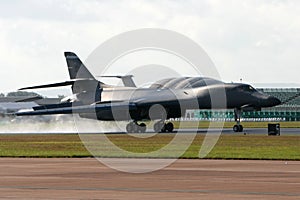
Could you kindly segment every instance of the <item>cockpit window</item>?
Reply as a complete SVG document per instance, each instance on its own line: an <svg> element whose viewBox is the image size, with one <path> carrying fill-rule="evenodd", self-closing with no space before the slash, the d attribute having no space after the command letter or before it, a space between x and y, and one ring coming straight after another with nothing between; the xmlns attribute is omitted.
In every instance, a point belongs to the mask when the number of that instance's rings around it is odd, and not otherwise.
<svg viewBox="0 0 300 200"><path fill-rule="evenodd" d="M204 77L181 77L177 78L170 78L161 80L154 83L149 87L152 88L157 88L155 89L164 88L173 88L177 89L190 88L195 88L208 86L212 85L223 84L223 82L221 81L210 78Z"/></svg>
<svg viewBox="0 0 300 200"><path fill-rule="evenodd" d="M253 92L257 90L252 87L253 86L247 85L242 85L244 86L240 86L239 89L246 92Z"/></svg>

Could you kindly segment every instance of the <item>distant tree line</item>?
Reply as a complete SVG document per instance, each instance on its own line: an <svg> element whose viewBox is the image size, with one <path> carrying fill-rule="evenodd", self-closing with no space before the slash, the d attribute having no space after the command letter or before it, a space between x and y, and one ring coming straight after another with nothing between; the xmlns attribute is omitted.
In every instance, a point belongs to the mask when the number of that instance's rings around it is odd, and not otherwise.
<svg viewBox="0 0 300 200"><path fill-rule="evenodd" d="M26 97L31 96L29 97L35 96L44 98L48 98L47 97L43 97L43 96L37 93L33 92L20 91L16 91L14 92L10 92L5 95L4 93L0 93L0 98L3 97ZM65 97L65 95L58 95L58 98L62 98L61 99Z"/></svg>
<svg viewBox="0 0 300 200"><path fill-rule="evenodd" d="M35 96L42 97L41 95L34 92L19 91L15 91L17 92L10 92L5 96L8 97L18 97L23 96L21 97L26 96Z"/></svg>
<svg viewBox="0 0 300 200"><path fill-rule="evenodd" d="M14 92L10 92L5 95L4 93L0 93L0 97L26 97L31 96L29 97L35 96L42 97L41 95L34 92L18 91Z"/></svg>

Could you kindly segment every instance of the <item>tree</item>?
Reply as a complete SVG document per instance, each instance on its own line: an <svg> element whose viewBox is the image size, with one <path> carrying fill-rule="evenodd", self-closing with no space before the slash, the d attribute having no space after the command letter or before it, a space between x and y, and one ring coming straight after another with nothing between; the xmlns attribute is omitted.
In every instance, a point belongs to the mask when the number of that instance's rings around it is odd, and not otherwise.
<svg viewBox="0 0 300 200"><path fill-rule="evenodd" d="M7 97L18 97L23 96L21 97L25 96L27 97L30 96L37 96L42 97L42 96L34 92L19 91L15 91L17 92L9 92L7 95Z"/></svg>

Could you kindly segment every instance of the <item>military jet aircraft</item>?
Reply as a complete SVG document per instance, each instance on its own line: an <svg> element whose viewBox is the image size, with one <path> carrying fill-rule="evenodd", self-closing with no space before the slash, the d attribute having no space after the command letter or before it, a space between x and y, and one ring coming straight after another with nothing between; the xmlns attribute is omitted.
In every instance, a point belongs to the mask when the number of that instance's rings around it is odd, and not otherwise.
<svg viewBox="0 0 300 200"><path fill-rule="evenodd" d="M72 88L73 95L64 99L58 104L52 104L34 107L32 111L14 113L19 116L32 115L65 114L77 113L80 117L85 118L100 120L130 121L126 127L127 132L146 132L146 127L145 120L152 120L156 121L153 128L155 132L172 132L175 126L170 122L166 123L166 120L173 118L179 118L185 115L186 109L234 109L237 123L232 129L236 132L243 132L243 127L240 123L241 114L243 110L259 110L264 107L270 107L278 105L281 103L279 99L259 92L254 88L248 84L236 83L226 83L212 78L202 77L185 77L169 78L157 81L147 88L137 88L130 76L115 76L122 79L125 86L116 86L108 85L96 79L81 61L75 53L69 52L65 52L66 59L71 81L23 88L19 90L32 89L65 86L70 85Z"/></svg>

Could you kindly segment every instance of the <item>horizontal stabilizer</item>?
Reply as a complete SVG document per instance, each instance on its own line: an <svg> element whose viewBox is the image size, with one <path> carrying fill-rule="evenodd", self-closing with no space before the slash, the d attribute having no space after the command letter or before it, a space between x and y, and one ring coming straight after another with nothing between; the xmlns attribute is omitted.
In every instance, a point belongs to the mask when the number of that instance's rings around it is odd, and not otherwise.
<svg viewBox="0 0 300 200"><path fill-rule="evenodd" d="M136 87L136 85L133 80L133 78L132 80L133 75L125 75L123 76L118 75L114 76L102 76L100 77L111 78L118 78L122 80L124 86L127 87Z"/></svg>
<svg viewBox="0 0 300 200"><path fill-rule="evenodd" d="M46 105L33 107L33 110L43 110L47 109L62 108L75 106L74 104L76 103L67 102L66 103L50 104L48 104ZM79 102L75 104L79 106L83 105L81 104L83 103L79 103Z"/></svg>
<svg viewBox="0 0 300 200"><path fill-rule="evenodd" d="M30 102L42 99L44 98L40 96L33 96L31 97L30 97L22 99L17 100L14 102Z"/></svg>
<svg viewBox="0 0 300 200"><path fill-rule="evenodd" d="M73 81L68 81L56 83L43 85L35 86L20 88L19 90L35 89L45 88L54 87L59 87L73 85L75 81L71 80Z"/></svg>

